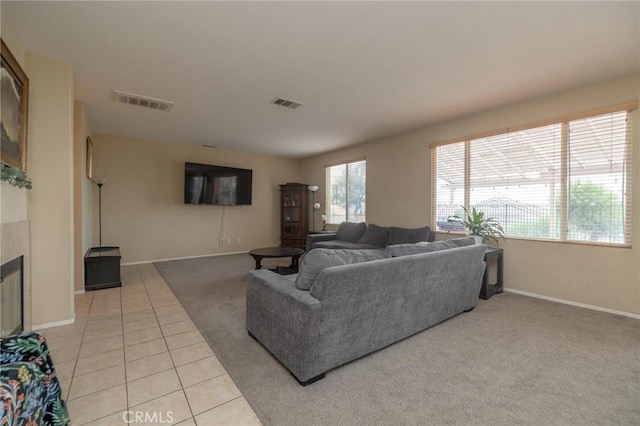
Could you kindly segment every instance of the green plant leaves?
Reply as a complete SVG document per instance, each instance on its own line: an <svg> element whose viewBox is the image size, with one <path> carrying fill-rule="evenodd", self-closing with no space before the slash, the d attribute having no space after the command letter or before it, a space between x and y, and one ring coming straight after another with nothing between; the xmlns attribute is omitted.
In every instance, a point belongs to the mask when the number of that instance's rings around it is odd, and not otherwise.
<svg viewBox="0 0 640 426"><path fill-rule="evenodd" d="M32 183L29 177L21 170L17 168L0 163L0 181L11 185L20 188L32 189Z"/></svg>
<svg viewBox="0 0 640 426"><path fill-rule="evenodd" d="M468 230L471 235L481 236L485 240L494 241L497 245L500 239L504 240L504 230L497 220L494 218L490 218L486 217L484 212L479 211L473 206L470 212L466 207L462 206L462 207L466 214L466 218L462 223L464 227Z"/></svg>

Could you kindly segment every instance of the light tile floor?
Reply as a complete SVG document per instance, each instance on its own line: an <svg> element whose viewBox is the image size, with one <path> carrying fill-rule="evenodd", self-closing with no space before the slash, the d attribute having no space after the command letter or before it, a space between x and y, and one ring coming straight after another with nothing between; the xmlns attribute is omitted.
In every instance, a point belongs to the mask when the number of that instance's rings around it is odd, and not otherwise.
<svg viewBox="0 0 640 426"><path fill-rule="evenodd" d="M122 267L122 287L95 291L75 296L76 317L75 324L41 330L45 334L69 409L73 425L177 424L182 425L260 425L260 421L163 279L151 264Z"/></svg>

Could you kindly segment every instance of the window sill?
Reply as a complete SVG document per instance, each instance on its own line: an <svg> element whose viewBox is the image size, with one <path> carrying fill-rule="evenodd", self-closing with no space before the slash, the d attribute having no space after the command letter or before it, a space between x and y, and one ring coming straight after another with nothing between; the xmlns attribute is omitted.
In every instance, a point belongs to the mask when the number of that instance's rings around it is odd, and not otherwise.
<svg viewBox="0 0 640 426"><path fill-rule="evenodd" d="M631 249L633 245L624 243L612 243L600 242L580 241L568 240L550 239L530 237L508 236L504 238L508 240L527 241L532 242L568 244L572 245L601 247L618 248ZM436 235L448 235L456 237L463 237L468 235L464 232L446 231L435 230Z"/></svg>

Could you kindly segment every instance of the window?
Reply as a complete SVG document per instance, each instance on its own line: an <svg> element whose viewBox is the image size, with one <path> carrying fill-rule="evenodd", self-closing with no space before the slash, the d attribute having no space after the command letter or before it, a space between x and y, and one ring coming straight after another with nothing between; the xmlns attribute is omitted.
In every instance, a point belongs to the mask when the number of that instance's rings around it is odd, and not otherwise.
<svg viewBox="0 0 640 426"><path fill-rule="evenodd" d="M507 236L617 244L631 244L631 180L632 110L638 107L635 103L596 114L536 127L527 127L490 136L432 146L432 206L435 225L442 230L460 230L459 225L447 222L447 217L463 215L462 206L473 206L498 220L503 227Z"/></svg>
<svg viewBox="0 0 640 426"><path fill-rule="evenodd" d="M365 221L366 207L366 160L362 160L353 162L326 167L327 191L327 203L328 223L338 224L344 221L355 222L360 222Z"/></svg>

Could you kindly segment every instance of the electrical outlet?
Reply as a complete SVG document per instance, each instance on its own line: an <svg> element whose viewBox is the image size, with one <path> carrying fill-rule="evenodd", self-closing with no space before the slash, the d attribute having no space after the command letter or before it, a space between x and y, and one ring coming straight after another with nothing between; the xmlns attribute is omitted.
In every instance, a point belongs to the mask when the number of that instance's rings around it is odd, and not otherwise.
<svg viewBox="0 0 640 426"><path fill-rule="evenodd" d="M230 238L227 239L227 244L231 244L232 243L232 239Z"/></svg>
<svg viewBox="0 0 640 426"><path fill-rule="evenodd" d="M220 239L219 241L219 245L222 246L224 245L225 241L224 239Z"/></svg>
<svg viewBox="0 0 640 426"><path fill-rule="evenodd" d="M242 238L240 237L238 237L238 242L239 244L242 243Z"/></svg>

